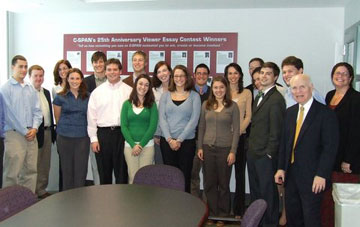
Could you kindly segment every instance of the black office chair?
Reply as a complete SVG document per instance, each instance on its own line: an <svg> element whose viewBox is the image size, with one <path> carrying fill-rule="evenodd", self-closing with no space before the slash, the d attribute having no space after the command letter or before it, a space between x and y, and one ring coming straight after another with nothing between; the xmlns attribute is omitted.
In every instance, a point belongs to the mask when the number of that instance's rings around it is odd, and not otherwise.
<svg viewBox="0 0 360 227"><path fill-rule="evenodd" d="M136 184L150 185L173 189L181 191L185 191L185 183L184 176L180 169L172 166L166 165L149 165L143 167L139 169L135 175L133 183Z"/></svg>
<svg viewBox="0 0 360 227"><path fill-rule="evenodd" d="M0 192L0 222L19 212L32 205L38 201L37 197L32 191L27 188L17 185L13 185L15 186L11 186L1 189Z"/></svg>

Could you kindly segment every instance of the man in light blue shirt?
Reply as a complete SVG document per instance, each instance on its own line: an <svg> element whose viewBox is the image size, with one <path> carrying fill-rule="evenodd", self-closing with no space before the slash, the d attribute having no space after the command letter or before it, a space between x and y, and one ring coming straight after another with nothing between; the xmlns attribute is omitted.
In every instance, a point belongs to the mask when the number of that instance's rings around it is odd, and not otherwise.
<svg viewBox="0 0 360 227"><path fill-rule="evenodd" d="M282 66L281 64L282 70L283 79L287 87L284 97L286 102L286 106L287 108L293 105L297 104L292 95L290 85L290 81L293 76L304 73L303 72L303 64L302 60L294 56L287 56L282 62ZM325 104L325 100L323 96L314 88L312 93L314 98L319 102L323 104Z"/></svg>
<svg viewBox="0 0 360 227"><path fill-rule="evenodd" d="M5 149L4 172L3 182L5 187L17 184L24 186L35 192L37 175L37 164L38 146L36 136L37 130L42 121L43 117L38 96L35 90L30 83L24 81L27 71L27 61L22 55L16 55L12 60L12 66L13 76L1 87L1 91L5 104L5 139Z"/></svg>
<svg viewBox="0 0 360 227"><path fill-rule="evenodd" d="M5 123L5 108L3 98L0 92L0 188L2 188L2 184L3 166L4 146L4 141L5 133L4 129Z"/></svg>

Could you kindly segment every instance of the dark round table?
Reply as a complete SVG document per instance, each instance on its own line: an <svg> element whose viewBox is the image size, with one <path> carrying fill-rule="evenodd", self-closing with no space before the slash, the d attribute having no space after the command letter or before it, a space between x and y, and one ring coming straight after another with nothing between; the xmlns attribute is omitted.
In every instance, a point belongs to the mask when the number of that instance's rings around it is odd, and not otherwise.
<svg viewBox="0 0 360 227"><path fill-rule="evenodd" d="M79 227L105 227L114 226L139 227L143 226L170 227L176 226L185 227L199 226L206 220L208 212L206 205L199 199L187 193L179 191L151 186L139 185L100 185L94 186L84 187L57 193L40 201L32 206L0 223L1 226L5 226L14 227L18 226L37 227L47 226L52 227L74 226Z"/></svg>

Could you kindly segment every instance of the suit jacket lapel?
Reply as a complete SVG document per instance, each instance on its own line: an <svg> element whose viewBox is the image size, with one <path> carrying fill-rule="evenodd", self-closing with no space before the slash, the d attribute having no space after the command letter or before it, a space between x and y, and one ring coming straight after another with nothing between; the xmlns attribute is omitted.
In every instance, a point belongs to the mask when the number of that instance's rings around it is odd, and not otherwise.
<svg viewBox="0 0 360 227"><path fill-rule="evenodd" d="M354 90L352 90L354 89L350 87L347 91L344 96L338 104L335 109L341 108L341 106L349 100ZM330 102L332 98L333 97L331 97ZM334 93L335 95L335 92Z"/></svg>
<svg viewBox="0 0 360 227"><path fill-rule="evenodd" d="M300 130L300 131L295 148L296 148L297 145L302 138L304 134L308 128L311 124L313 120L314 120L317 113L317 104L315 99L314 99L312 104L307 114Z"/></svg>
<svg viewBox="0 0 360 227"><path fill-rule="evenodd" d="M268 91L259 104L258 106L257 103L258 99L255 99L254 105L255 105L253 109L253 114L255 114L262 106L269 98L274 92L276 88L275 85L273 88Z"/></svg>

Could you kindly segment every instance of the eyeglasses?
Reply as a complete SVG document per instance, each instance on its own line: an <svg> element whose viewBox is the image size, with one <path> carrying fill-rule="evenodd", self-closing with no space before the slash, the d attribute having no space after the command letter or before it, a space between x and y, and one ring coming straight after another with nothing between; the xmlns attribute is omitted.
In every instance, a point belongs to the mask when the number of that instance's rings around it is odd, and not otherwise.
<svg viewBox="0 0 360 227"><path fill-rule="evenodd" d="M345 72L335 72L335 75L338 76L349 76L349 73Z"/></svg>
<svg viewBox="0 0 360 227"><path fill-rule="evenodd" d="M185 78L187 76L183 75L177 75L173 77L177 79L181 78Z"/></svg>

